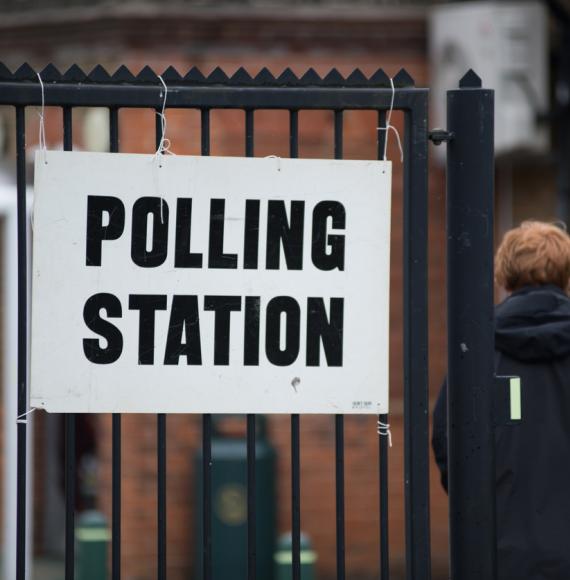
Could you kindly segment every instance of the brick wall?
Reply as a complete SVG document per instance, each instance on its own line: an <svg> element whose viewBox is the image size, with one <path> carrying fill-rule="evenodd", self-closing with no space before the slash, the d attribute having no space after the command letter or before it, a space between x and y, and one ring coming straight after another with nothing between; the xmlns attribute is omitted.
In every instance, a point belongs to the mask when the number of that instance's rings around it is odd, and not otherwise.
<svg viewBox="0 0 570 580"><path fill-rule="evenodd" d="M385 20L378 12L375 18L319 19L296 19L294 14L263 20L208 18L206 38L195 20L187 24L196 36L183 36L184 22L164 27L160 20L146 21L145 28L126 21L106 26L100 20L68 29L73 43L52 40L58 35L66 39L64 30L39 24L18 29L20 34L0 41L3 46L12 46L8 61L25 58L40 66L53 59L63 70L76 59L87 68L99 61L112 71L124 62L135 72L148 63L158 72L173 64L182 73L195 64L206 73L219 65L229 74L242 65L253 75L264 66L279 74L286 66L301 74L311 66L323 75L334 66L345 74L357 66L367 75L382 66L391 76L404 66L420 87L428 84L425 44L425 25L422 19ZM122 566L125 580L150 580L156 577L156 417L135 415L123 417L122 514L123 535ZM376 577L379 557L378 490L378 438L373 417L347 417L346 422L346 467L347 567L349 578L366 580ZM388 155L394 162L390 356L393 447L390 453L390 539L393 579L403 574L404 542L402 392L402 169L393 137ZM318 555L319 580L327 580L335 576L334 418L309 415L301 418L302 506L302 529L311 536ZM174 415L167 418L168 566L170 580L190 578L194 555L193 504L195 497L192 461L200 442L201 425L199 417ZM434 395L444 374L445 348L444 275L444 186L441 171L431 170L429 202L430 382ZM277 416L269 420L269 437L277 453L278 531L290 530L290 418ZM300 114L300 157L333 157L333 114L316 111ZM212 114L212 155L242 155L244 151L244 115L239 111L217 111ZM349 112L345 120L345 155L349 158L375 159L376 120L372 112ZM288 155L288 118L285 113L256 112L256 155ZM127 152L154 152L154 115L151 111L121 111L121 150ZM447 555L446 501L433 472L432 491L432 539L435 577L444 578ZM168 130L174 153L199 154L199 115L193 111L169 111ZM99 506L110 516L111 494L111 417L101 415L97 420L97 450L101 461ZM61 114L51 110L47 118L48 141L52 146L61 142ZM28 128L29 143L36 139L38 119L30 112ZM76 146L82 145L81 124L74 124ZM35 37L38 49L35 53L24 44ZM402 114L394 114L395 125L402 131Z"/></svg>
<svg viewBox="0 0 570 580"><path fill-rule="evenodd" d="M123 433L125 462L123 476L125 499L123 510L125 547L123 558L125 577L130 580L152 579L156 564L156 418L137 416L125 418ZM349 417L346 421L346 492L347 568L351 578L374 579L379 560L378 485L378 439L373 418ZM302 529L310 535L319 556L318 567L319 579L335 578L334 418L309 416L301 419L302 507ZM402 575L404 556L404 531L402 397L402 204L402 173L395 144L392 139L389 156L394 162L391 334L391 398L394 445L390 455L390 498L391 554L395 579ZM174 416L168 418L168 556L169 578L181 580L191 574L194 551L192 503L195 499L191 459L200 443L199 418ZM440 173L433 171L430 185L430 348L433 355L429 378L436 388L443 377L444 340L443 252L444 238L443 185ZM201 64L205 71L219 63L228 73L241 64L254 73L262 64L277 72L293 61L295 70L301 72L312 65L322 74L335 64L345 73L357 65L370 74L382 57L353 58L340 53L317 58L287 55L261 61L243 56L235 56L227 62L221 56ZM277 452L278 532L290 530L290 422L288 417L276 416L269 421L270 439ZM318 112L301 113L300 154L306 157L332 157L332 113ZM212 113L212 155L242 155L244 151L244 116L242 112L225 111ZM288 116L284 113L256 113L256 155L288 155ZM345 153L350 158L375 158L375 123L373 114L364 112L346 114ZM154 152L154 119L152 114L129 111L122 116L121 147L123 151ZM168 116L173 151L190 154L199 154L199 118L195 112L171 112ZM434 507L433 527L434 569L445 569L447 536L445 498L434 475L433 489ZM110 503L110 433L108 420L103 420L99 447L103 458L102 505L107 511ZM419 58L401 62L422 85L426 82L425 63ZM394 115L397 126L402 130L401 115ZM393 75L397 66L385 67Z"/></svg>

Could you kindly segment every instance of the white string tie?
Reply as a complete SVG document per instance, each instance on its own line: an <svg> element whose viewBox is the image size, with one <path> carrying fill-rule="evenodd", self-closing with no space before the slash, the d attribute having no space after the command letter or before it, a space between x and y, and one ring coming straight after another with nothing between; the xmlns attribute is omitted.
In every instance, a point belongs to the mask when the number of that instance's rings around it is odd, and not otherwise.
<svg viewBox="0 0 570 580"><path fill-rule="evenodd" d="M170 140L166 136L167 126L167 122L165 114L168 90L167 86L161 75L157 75L160 81L164 90L164 94L161 112L155 113L160 117L161 123L161 138L154 156L154 159L158 161L159 168L162 168L162 155L165 154L176 155L170 150L171 144ZM164 205L164 201L161 195L160 210L160 214L161 224L164 224L164 214L163 209ZM163 94L161 89L160 97Z"/></svg>
<svg viewBox="0 0 570 580"><path fill-rule="evenodd" d="M39 73L36 73L40 84L41 90L41 109L38 114L40 119L39 130L39 147L43 154L44 163L47 165L47 151L45 129L45 90L43 82Z"/></svg>
<svg viewBox="0 0 570 580"><path fill-rule="evenodd" d="M281 169L281 157L279 156L273 155L269 155L264 157L266 158L264 159L276 159L277 161L277 169L280 173Z"/></svg>
<svg viewBox="0 0 570 580"><path fill-rule="evenodd" d="M171 144L170 140L166 138L167 124L167 120L165 114L168 90L167 86L160 74L158 77L161 82L164 89L164 94L161 112L155 113L161 118L161 136L155 156L160 162L160 155L165 153L173 155L175 154L170 150ZM162 167L161 162L158 167ZM162 97L162 89L160 95Z"/></svg>
<svg viewBox="0 0 570 580"><path fill-rule="evenodd" d="M392 435L390 429L390 424L388 423L383 423L380 419L377 423L377 431L378 435L387 437L388 438L388 442L390 449L392 446Z"/></svg>
<svg viewBox="0 0 570 580"><path fill-rule="evenodd" d="M30 415L38 408L32 408L17 417L16 422L18 424L28 424L27 417Z"/></svg>
<svg viewBox="0 0 570 580"><path fill-rule="evenodd" d="M384 127L378 127L377 129L380 131L386 131L384 145L383 160L386 161L387 159L387 154L388 138L391 130L395 133L400 153L400 161L403 162L404 155L400 137L399 133L396 127L391 124L391 118L394 106L395 96L395 88L394 83L392 78L390 78L391 90L392 90L390 108L387 115L386 119L386 123Z"/></svg>

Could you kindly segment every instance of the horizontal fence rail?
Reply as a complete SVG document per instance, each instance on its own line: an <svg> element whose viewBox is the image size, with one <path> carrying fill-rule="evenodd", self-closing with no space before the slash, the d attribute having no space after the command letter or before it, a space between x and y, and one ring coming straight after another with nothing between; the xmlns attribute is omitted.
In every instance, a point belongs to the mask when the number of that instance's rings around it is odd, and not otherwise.
<svg viewBox="0 0 570 580"><path fill-rule="evenodd" d="M377 110L377 127L384 127L389 108L405 112L403 204L404 271L404 392L406 539L406 579L425 580L430 579L427 350L427 89L418 88L404 69L392 79L381 69L369 77L357 69L346 78L334 69L322 78L312 69L299 78L289 68L276 77L265 68L253 78L242 68L230 77L218 68L206 76L194 67L183 77L171 66L160 75L168 88L166 108L200 109L201 155L210 155L210 113L216 109L237 109L245 112L244 156L255 155L255 111L261 109L281 109L289 112L289 157L299 158L299 110L330 110L334 118L334 158L343 159L345 110ZM110 152L119 152L119 113L122 108L146 108L159 112L163 103L163 85L158 75L147 66L135 76L123 65L112 75L99 65L88 74L75 65L63 74L50 64L39 73L44 87L45 105L63 108L65 150L72 150L72 116L74 107L107 107L110 112ZM16 107L17 137L19 290L18 412L25 413L27 405L27 272L25 174L25 108L42 104L42 91L36 70L25 64L14 73L0 63L0 104ZM213 579L212 538L212 414L202 415L201 478L203 509L201 516L202 542L195 553L201 560L202 580ZM157 414L157 579L167 579L167 473L168 455L167 416ZM291 520L292 538L291 571L293 580L301 579L301 416L292 414L290 424L291 458ZM335 445L336 559L337 580L346 578L344 416L334 416ZM112 580L121 579L121 414L112 414L112 533L111 566ZM256 579L256 426L256 415L247 415L247 580ZM65 473L66 477L66 580L74 579L75 487L75 414L66 415ZM380 580L389 580L388 530L388 440L379 436L379 470ZM18 493L17 580L25 580L26 456L26 424L18 424ZM387 130L377 130L377 158L382 160ZM156 143L162 141L162 126L157 116ZM383 414L377 418L386 425L390 416Z"/></svg>

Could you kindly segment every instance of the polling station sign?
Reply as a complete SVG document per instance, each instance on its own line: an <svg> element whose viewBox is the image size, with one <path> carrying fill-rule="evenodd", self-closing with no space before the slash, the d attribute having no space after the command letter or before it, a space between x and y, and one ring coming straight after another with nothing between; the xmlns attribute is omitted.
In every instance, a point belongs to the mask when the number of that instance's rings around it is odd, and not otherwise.
<svg viewBox="0 0 570 580"><path fill-rule="evenodd" d="M31 377L31 406L54 412L381 413L388 412L389 272L391 172L390 162L170 156L139 155L49 151L36 159L33 243Z"/></svg>

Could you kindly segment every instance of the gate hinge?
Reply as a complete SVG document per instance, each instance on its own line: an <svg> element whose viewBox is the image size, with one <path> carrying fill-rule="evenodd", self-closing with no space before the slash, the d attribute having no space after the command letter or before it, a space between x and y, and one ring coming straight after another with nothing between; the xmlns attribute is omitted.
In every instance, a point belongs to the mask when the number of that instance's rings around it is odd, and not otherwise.
<svg viewBox="0 0 570 580"><path fill-rule="evenodd" d="M454 137L454 132L449 132L443 129L437 128L432 130L428 134L428 139L433 142L434 145L438 146L443 142L447 142L451 141Z"/></svg>

